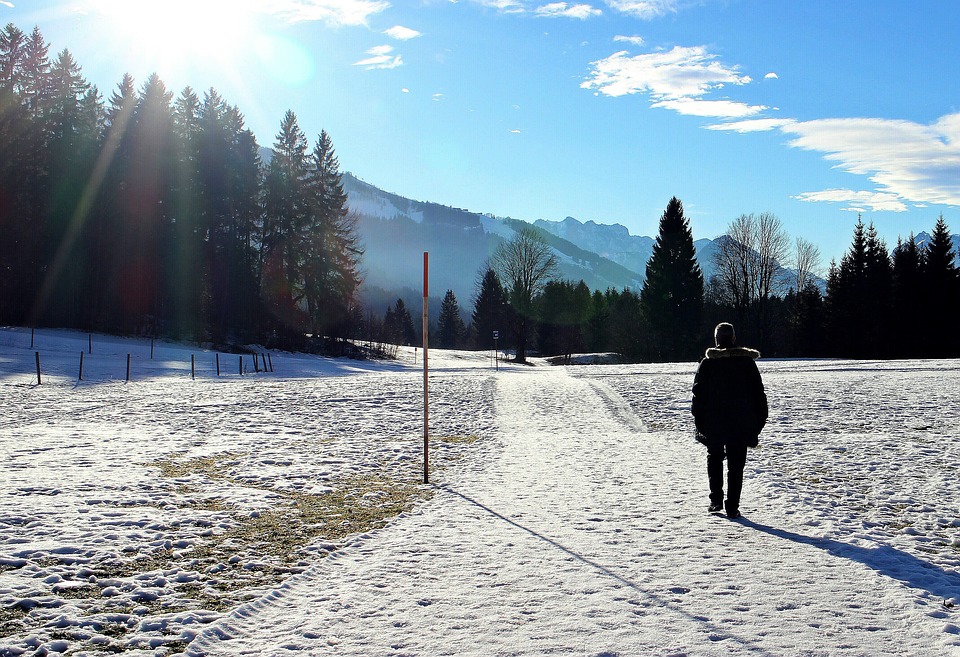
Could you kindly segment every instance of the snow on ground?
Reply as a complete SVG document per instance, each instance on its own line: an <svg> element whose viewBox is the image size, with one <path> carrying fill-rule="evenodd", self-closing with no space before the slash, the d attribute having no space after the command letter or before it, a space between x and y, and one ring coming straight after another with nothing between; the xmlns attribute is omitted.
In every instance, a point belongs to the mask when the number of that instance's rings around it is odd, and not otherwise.
<svg viewBox="0 0 960 657"><path fill-rule="evenodd" d="M80 654L187 655L960 655L960 438L960 362L759 361L772 407L768 426L748 460L741 521L708 515L704 450L693 439L688 397L695 364L492 368L488 354L431 351L432 484L421 485L422 373L411 349L393 363L332 360L272 352L275 372L239 374L239 356L228 357L237 368L216 377L213 354L194 349L199 370L190 379L190 347L148 343L96 336L82 382L76 382L79 351L89 349L86 333L42 332L31 350L29 330L0 329L0 387L5 410L0 436L4 475L0 488L0 655ZM290 519L289 507L342 495L347 507L394 518L382 529L346 513L334 536L294 540L263 519ZM38 349L50 371L37 386L33 353ZM132 353L134 377L125 383L126 353Z"/></svg>

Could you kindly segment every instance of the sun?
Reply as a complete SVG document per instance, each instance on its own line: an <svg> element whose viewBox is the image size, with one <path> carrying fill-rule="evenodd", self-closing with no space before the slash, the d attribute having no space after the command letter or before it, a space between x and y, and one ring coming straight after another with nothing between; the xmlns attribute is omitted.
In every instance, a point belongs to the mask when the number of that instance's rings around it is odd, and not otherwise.
<svg viewBox="0 0 960 657"><path fill-rule="evenodd" d="M160 2L143 2L139 0L95 0L94 8L108 22L103 39L125 48L124 58L152 71L165 72L179 72L188 68L213 64L230 65L248 48L255 32L257 14L248 3L235 0L164 0Z"/></svg>

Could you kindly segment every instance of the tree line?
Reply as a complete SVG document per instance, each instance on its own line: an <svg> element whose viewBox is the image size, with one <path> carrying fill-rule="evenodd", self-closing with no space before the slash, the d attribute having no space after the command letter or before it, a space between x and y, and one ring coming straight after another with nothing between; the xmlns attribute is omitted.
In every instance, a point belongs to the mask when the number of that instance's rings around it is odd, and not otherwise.
<svg viewBox="0 0 960 657"><path fill-rule="evenodd" d="M547 250L530 247L530 243L546 246L536 230L524 231L498 251L491 264L480 273L472 321L459 345L492 348L492 330L502 329L501 347L515 347L520 361L530 345L547 357L612 351L626 361L678 361L698 359L712 342L712 327L724 320L736 324L740 343L756 346L768 357L911 358L960 357L960 337L952 321L960 295L960 281L949 229L941 215L928 242L920 247L913 235L899 240L891 252L872 226L858 218L851 245L840 261L829 264L824 292L817 282L822 273L818 248L801 237L792 241L775 214L743 215L733 220L719 239L713 261L716 274L706 281L696 257L692 233L680 200L672 198L664 212L642 290L590 291L585 283L554 279L554 261Z"/></svg>
<svg viewBox="0 0 960 657"><path fill-rule="evenodd" d="M38 28L27 34L11 24L0 30L0 258L0 323L66 326L110 332L158 335L219 342L295 345L307 334L347 337L360 320L356 294L361 250L329 134L321 131L312 148L291 110L283 118L268 162L261 161L259 145L240 111L211 89L200 96L188 86L175 98L156 74L139 86L126 74L106 101L86 79L68 49L53 58Z"/></svg>

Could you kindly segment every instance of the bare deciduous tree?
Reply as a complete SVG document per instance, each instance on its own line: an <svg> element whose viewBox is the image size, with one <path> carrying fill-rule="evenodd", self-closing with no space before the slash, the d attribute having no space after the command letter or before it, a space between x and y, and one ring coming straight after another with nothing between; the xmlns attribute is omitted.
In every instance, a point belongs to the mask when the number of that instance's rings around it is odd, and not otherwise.
<svg viewBox="0 0 960 657"><path fill-rule="evenodd" d="M718 241L718 249L714 257L717 280L723 299L733 307L742 321L752 311L756 320L758 333L762 341L766 316L765 307L768 299L781 291L786 282L782 265L787 259L790 249L790 239L778 217L771 213L740 215L729 225L726 235Z"/></svg>
<svg viewBox="0 0 960 657"><path fill-rule="evenodd" d="M514 335L517 361L525 362L525 351L533 324L533 300L541 292L548 281L554 277L557 267L557 258L540 233L533 229L525 228L518 231L512 239L501 244L494 255L492 261L493 268L504 285L510 305L513 309L512 331Z"/></svg>
<svg viewBox="0 0 960 657"><path fill-rule="evenodd" d="M819 276L822 268L820 250L816 245L801 237L797 237L795 241L794 263L795 274L794 279L794 289L798 294L805 289L815 276Z"/></svg>

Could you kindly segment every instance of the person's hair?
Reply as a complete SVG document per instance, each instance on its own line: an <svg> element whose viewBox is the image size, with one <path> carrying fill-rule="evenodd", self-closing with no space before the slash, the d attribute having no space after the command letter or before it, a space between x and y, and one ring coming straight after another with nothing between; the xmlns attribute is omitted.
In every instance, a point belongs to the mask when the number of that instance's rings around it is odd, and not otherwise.
<svg viewBox="0 0 960 657"><path fill-rule="evenodd" d="M716 325L714 336L717 347L724 348L728 348L733 347L736 340L735 330L732 324L725 322Z"/></svg>

